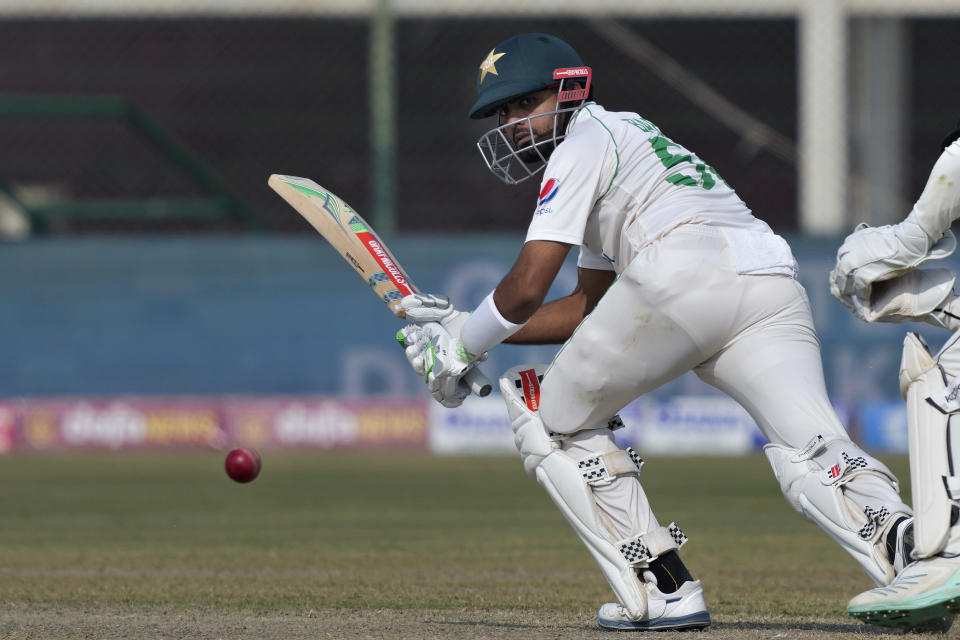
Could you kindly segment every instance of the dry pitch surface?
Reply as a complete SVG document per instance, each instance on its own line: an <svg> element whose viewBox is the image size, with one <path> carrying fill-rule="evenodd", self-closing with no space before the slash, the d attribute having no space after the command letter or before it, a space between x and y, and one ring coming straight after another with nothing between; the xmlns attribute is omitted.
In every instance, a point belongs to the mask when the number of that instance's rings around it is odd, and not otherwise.
<svg viewBox="0 0 960 640"><path fill-rule="evenodd" d="M235 485L223 474L221 454L101 454L12 457L0 460L0 638L285 638L620 638L595 626L594 611L611 595L585 549L534 481L524 475L517 458L434 458L418 454L265 454L263 475L251 485ZM682 553L695 575L703 579L714 626L700 634L682 634L686 638L882 638L898 635L858 623L842 613L846 599L872 585L851 559L814 526L804 521L785 504L763 457L647 460L642 481L662 522L676 521L692 538ZM887 460L903 480L907 477L904 460ZM947 635L960 636L960 624Z"/></svg>

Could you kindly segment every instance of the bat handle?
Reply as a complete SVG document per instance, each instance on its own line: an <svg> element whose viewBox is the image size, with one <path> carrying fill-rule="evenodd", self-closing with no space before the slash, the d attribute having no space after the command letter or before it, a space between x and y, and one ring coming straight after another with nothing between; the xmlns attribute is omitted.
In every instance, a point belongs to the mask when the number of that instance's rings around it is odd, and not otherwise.
<svg viewBox="0 0 960 640"><path fill-rule="evenodd" d="M478 367L474 367L465 374L464 378L469 384L472 393L480 397L485 397L491 393L492 389L492 383L482 372Z"/></svg>

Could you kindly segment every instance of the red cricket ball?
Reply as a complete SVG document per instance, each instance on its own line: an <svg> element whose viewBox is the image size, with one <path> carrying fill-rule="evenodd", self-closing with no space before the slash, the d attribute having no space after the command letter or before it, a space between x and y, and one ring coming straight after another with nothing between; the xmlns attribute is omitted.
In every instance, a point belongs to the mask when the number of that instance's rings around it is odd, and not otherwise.
<svg viewBox="0 0 960 640"><path fill-rule="evenodd" d="M255 479L258 475L261 469L261 458L257 451L251 448L238 448L230 451L227 455L225 461L225 469L228 476L235 481L239 483L246 483Z"/></svg>

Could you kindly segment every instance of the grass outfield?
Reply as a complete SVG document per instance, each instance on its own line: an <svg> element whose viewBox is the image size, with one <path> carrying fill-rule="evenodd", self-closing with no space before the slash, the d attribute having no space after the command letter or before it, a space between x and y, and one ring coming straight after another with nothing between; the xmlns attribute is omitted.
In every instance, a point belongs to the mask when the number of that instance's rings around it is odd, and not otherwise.
<svg viewBox="0 0 960 640"><path fill-rule="evenodd" d="M236 485L224 475L220 452L181 454L89 454L14 456L0 459L0 637L5 638L297 638L301 637L610 638L595 627L594 610L612 595L586 550L538 485L523 473L519 458L437 458L419 454L265 454L263 475L250 485ZM879 628L861 626L843 613L847 599L872 585L853 560L785 503L765 459L760 454L748 458L648 459L641 478L661 522L676 521L691 538L682 554L695 576L702 578L714 625L706 634L713 638L882 636ZM907 477L905 460L887 460L902 479Z"/></svg>

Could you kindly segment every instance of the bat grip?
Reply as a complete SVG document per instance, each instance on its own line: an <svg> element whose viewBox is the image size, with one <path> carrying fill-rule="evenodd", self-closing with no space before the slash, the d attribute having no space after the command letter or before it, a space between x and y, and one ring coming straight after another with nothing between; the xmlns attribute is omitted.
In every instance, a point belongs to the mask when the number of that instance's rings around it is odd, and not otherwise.
<svg viewBox="0 0 960 640"><path fill-rule="evenodd" d="M464 378L469 385L472 393L480 397L484 397L490 394L492 390L492 382L482 373L478 367L473 367L465 374Z"/></svg>

